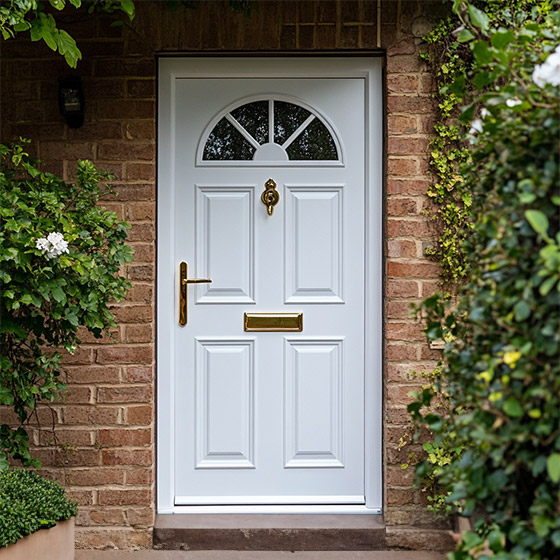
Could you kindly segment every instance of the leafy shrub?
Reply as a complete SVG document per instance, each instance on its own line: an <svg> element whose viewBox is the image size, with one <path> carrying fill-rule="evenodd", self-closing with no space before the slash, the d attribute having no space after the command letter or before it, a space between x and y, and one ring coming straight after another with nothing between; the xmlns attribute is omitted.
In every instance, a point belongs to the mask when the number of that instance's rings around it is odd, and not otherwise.
<svg viewBox="0 0 560 560"><path fill-rule="evenodd" d="M79 327L83 326L97 338L116 324L108 305L125 297L130 284L119 272L122 265L131 260L131 248L124 245L127 234L128 224L118 221L116 214L97 206L100 195L105 189L99 185L110 177L96 170L90 161L79 161L75 184L67 183L51 174L42 173L20 145L0 146L0 405L12 406L22 425L31 417L39 401L53 402L66 387L60 380L61 355L54 350L61 348L72 354L80 342ZM27 432L21 426L15 429L5 424L0 427L0 470L8 467L8 456L21 460L24 466L40 466L29 453Z"/></svg>
<svg viewBox="0 0 560 560"><path fill-rule="evenodd" d="M416 467L419 479L432 481L435 475L448 493L447 504L461 504L463 517L478 514L474 532L467 533L452 560L475 558L487 540L496 560L542 560L560 557L560 518L558 514L560 470L560 363L557 357L560 339L559 295L560 289L560 177L559 164L560 142L560 50L556 50L560 25L560 12L547 2L539 2L529 11L513 12L508 2L509 25L494 25L488 16L469 2L455 2L455 9L464 27L458 38L470 46L474 61L473 70L452 86L459 92L470 86L475 94L475 102L464 109L462 117L469 142L469 161L461 166L460 175L466 189L472 194L473 227L462 246L468 262L467 282L460 288L453 308L439 293L423 302L429 339L447 338L443 367L434 387L422 390L409 408L418 429L429 428L434 436L433 447L447 446L452 435L453 447L463 449L446 464L424 461ZM445 414L432 406L443 394L445 399Z"/></svg>
<svg viewBox="0 0 560 560"><path fill-rule="evenodd" d="M0 472L0 547L4 547L40 529L52 527L59 521L63 521L77 515L77 504L67 499L63 489L57 482L51 482L44 479L32 471L16 470Z"/></svg>

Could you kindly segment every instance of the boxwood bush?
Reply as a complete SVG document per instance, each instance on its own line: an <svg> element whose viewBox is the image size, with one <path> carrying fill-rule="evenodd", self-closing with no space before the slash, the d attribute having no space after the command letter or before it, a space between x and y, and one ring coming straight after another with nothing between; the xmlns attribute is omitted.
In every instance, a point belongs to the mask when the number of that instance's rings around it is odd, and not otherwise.
<svg viewBox="0 0 560 560"><path fill-rule="evenodd" d="M40 529L53 527L57 522L66 520L77 515L77 504L67 499L63 489L57 482L47 481L32 471L14 470L0 472L0 547L4 547Z"/></svg>

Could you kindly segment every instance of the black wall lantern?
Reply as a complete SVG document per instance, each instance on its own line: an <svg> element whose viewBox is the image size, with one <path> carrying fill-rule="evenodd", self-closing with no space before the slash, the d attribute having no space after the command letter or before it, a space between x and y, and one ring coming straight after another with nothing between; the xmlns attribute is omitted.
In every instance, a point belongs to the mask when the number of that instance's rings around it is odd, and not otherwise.
<svg viewBox="0 0 560 560"><path fill-rule="evenodd" d="M85 103L81 81L80 77L74 76L69 76L58 79L58 95L59 109L61 114L65 119L69 127L74 128L78 128L82 126L84 121Z"/></svg>

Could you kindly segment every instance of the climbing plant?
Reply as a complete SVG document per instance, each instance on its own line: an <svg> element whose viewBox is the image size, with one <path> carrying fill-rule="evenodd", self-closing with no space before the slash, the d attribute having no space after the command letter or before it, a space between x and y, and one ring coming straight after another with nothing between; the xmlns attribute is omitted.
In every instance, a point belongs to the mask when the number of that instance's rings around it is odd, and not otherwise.
<svg viewBox="0 0 560 560"><path fill-rule="evenodd" d="M0 145L0 404L12 408L20 425L0 425L0 470L8 468L8 457L19 460L26 466L39 466L39 462L31 457L25 424L31 418L40 402L48 403L60 398L66 388L60 377L61 356L74 353L81 341L79 328L84 327L98 339L116 325L109 306L125 296L130 285L120 268L132 258L132 249L125 244L128 224L118 221L116 214L97 206L98 199L107 189L108 174L97 171L90 161L78 161L75 183L67 183L52 174L40 172L35 161L26 154L25 144Z"/></svg>
<svg viewBox="0 0 560 560"><path fill-rule="evenodd" d="M471 62L448 83L449 91L463 100L457 130L465 139L465 158L457 167L458 183L470 196L471 226L459 244L464 265L464 280L453 306L438 293L424 301L420 309L426 314L428 339L447 339L441 371L432 384L423 388L409 407L418 435L427 428L433 437L425 446L426 451L459 449L458 453L448 453L446 461L435 462L428 457L417 466L418 479L432 484L435 478L442 486L445 504L458 507L463 517L476 516L474 531L465 534L459 548L450 556L454 560L476 558L487 545L494 559L539 560L560 557L560 518L558 514L560 471L560 365L557 355L560 339L560 210L560 110L560 13L558 1L495 1L484 4L457 0L452 5L458 22L456 40L470 50ZM443 398L446 403L442 410L433 406Z"/></svg>

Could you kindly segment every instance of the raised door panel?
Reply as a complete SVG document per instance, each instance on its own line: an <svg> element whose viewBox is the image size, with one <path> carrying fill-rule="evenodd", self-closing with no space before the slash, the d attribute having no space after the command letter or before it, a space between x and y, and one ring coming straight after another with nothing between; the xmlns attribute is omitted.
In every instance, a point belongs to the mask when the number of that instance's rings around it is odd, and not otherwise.
<svg viewBox="0 0 560 560"><path fill-rule="evenodd" d="M285 339L285 468L339 468L344 467L342 455L343 443L343 339L338 339Z"/></svg>
<svg viewBox="0 0 560 560"><path fill-rule="evenodd" d="M243 304L254 303L255 270L254 261L254 187L226 186L199 186L197 187L196 216L197 227L196 246L197 273L208 275L212 280L211 284L197 285L196 290L196 303L200 304L239 303Z"/></svg>
<svg viewBox="0 0 560 560"><path fill-rule="evenodd" d="M344 217L343 206L343 186L293 186L287 185L286 191L285 256L285 303L343 303L343 285L344 281L343 250Z"/></svg>
<svg viewBox="0 0 560 560"><path fill-rule="evenodd" d="M196 464L195 469L254 468L254 383L254 345L252 340L211 340L197 339L196 374L195 382L196 388Z"/></svg>

